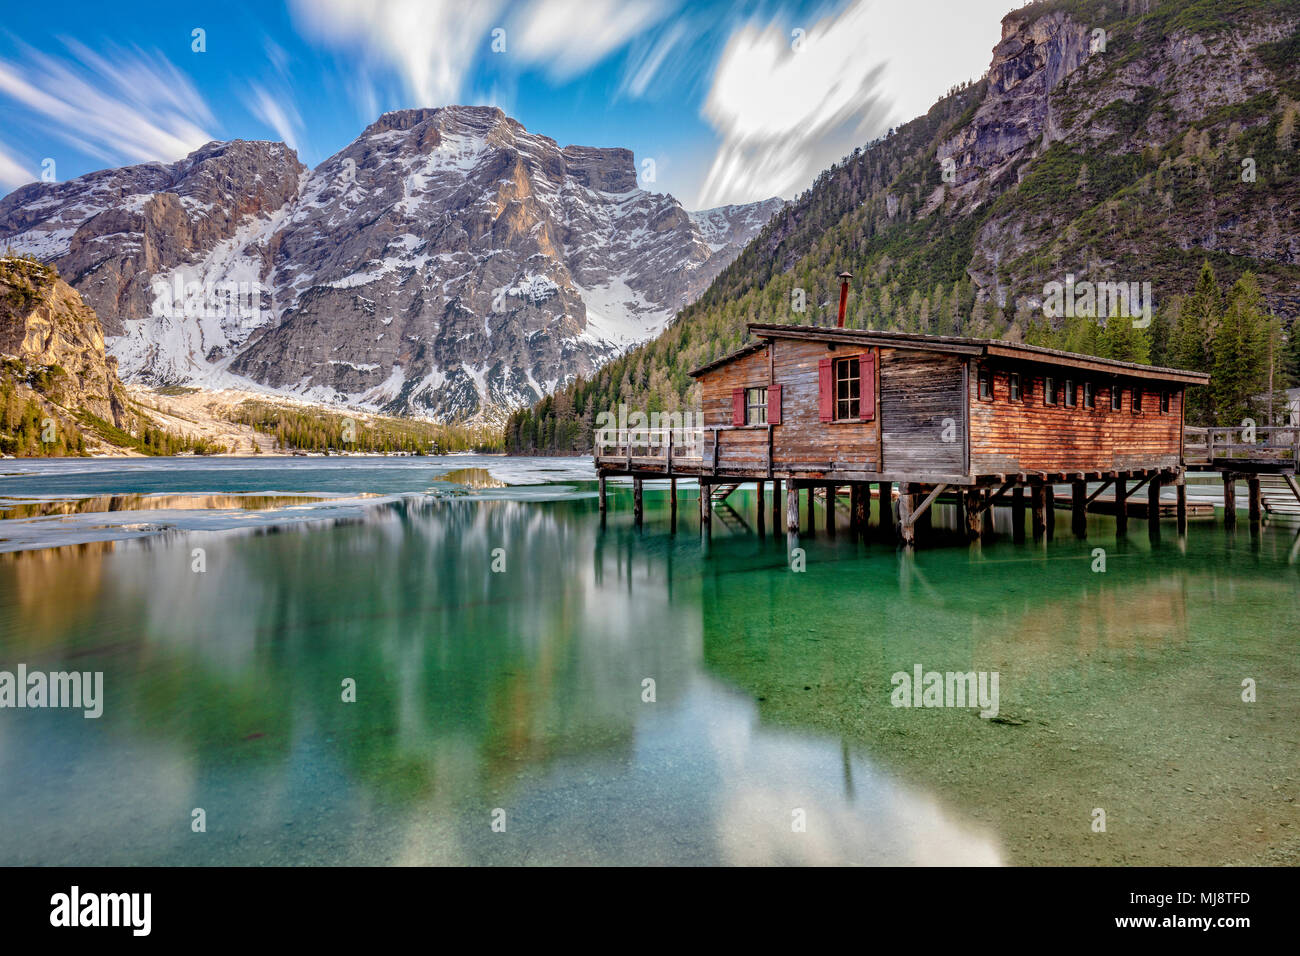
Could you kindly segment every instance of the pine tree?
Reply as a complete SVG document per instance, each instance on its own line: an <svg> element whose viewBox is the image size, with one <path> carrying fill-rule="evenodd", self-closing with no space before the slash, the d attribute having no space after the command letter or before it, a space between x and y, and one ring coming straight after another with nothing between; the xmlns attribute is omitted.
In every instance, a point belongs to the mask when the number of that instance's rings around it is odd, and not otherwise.
<svg viewBox="0 0 1300 956"><path fill-rule="evenodd" d="M1234 424L1248 417L1258 418L1260 393L1266 386L1266 329L1258 283L1253 273L1245 273L1232 287L1224 313L1212 338L1212 379L1210 389L1213 394L1215 414L1221 421Z"/></svg>

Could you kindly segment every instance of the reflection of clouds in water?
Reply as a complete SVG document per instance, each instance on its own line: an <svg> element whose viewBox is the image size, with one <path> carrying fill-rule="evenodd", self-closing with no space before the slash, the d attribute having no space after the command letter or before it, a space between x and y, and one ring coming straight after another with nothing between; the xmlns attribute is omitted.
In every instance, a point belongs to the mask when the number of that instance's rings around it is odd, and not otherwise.
<svg viewBox="0 0 1300 956"><path fill-rule="evenodd" d="M934 801L893 781L868 762L844 752L839 742L800 735L759 724L752 704L734 696L727 703L709 702L705 737L720 771L721 788L715 809L722 862L741 865L774 864L998 865L1002 860L992 837L947 818ZM806 811L806 831L793 832L793 809Z"/></svg>

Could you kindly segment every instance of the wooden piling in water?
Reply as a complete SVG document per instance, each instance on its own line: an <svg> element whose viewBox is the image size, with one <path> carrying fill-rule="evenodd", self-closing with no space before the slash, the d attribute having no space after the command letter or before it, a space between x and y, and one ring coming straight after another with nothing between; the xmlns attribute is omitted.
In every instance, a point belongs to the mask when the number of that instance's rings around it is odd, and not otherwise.
<svg viewBox="0 0 1300 956"><path fill-rule="evenodd" d="M633 485L634 509L634 523L638 526L642 525L643 515L643 480L639 478L633 478Z"/></svg>
<svg viewBox="0 0 1300 956"><path fill-rule="evenodd" d="M1179 535L1185 535L1187 530L1187 508L1185 475L1180 475L1176 485L1176 499L1177 531Z"/></svg>
<svg viewBox="0 0 1300 956"><path fill-rule="evenodd" d="M859 482L853 482L850 487L850 529L855 537L864 534L867 526L867 501L869 501L869 486Z"/></svg>
<svg viewBox="0 0 1300 956"><path fill-rule="evenodd" d="M1259 525L1262 519L1261 500L1261 485L1259 477L1252 475L1247 478L1248 496L1249 520L1252 526Z"/></svg>
<svg viewBox="0 0 1300 956"><path fill-rule="evenodd" d="M981 492L977 489L967 489L961 494L964 500L965 530L968 539L973 540L977 539L982 535L984 515L981 506Z"/></svg>
<svg viewBox="0 0 1300 956"><path fill-rule="evenodd" d="M1025 537L1025 510L1024 489L1022 485L1016 485L1012 491L1012 506L1013 540L1021 543Z"/></svg>
<svg viewBox="0 0 1300 956"><path fill-rule="evenodd" d="M912 513L915 506L915 500L914 485L908 483L900 484L900 493L898 501L899 512L898 519L899 536L904 546L911 547L915 544L915 529L912 519Z"/></svg>
<svg viewBox="0 0 1300 956"><path fill-rule="evenodd" d="M780 516L782 487L782 483L780 479L774 478L772 482L772 527L775 534L780 525Z"/></svg>
<svg viewBox="0 0 1300 956"><path fill-rule="evenodd" d="M1224 520L1225 528L1236 528L1236 475L1226 471L1223 475L1224 491Z"/></svg>
<svg viewBox="0 0 1300 956"><path fill-rule="evenodd" d="M677 496L677 479L673 477L670 481L670 531L676 532L677 520L678 503Z"/></svg>
<svg viewBox="0 0 1300 956"><path fill-rule="evenodd" d="M711 488L706 482L700 481L700 510L701 532L711 532Z"/></svg>
<svg viewBox="0 0 1300 956"><path fill-rule="evenodd" d="M1074 480L1072 484L1072 532L1076 537L1085 538L1087 534L1086 525L1086 482L1082 480Z"/></svg>
<svg viewBox="0 0 1300 956"><path fill-rule="evenodd" d="M1163 475L1155 474L1150 478L1148 490L1148 526L1149 536L1153 539L1160 537L1160 493L1163 481Z"/></svg>
<svg viewBox="0 0 1300 956"><path fill-rule="evenodd" d="M598 510L602 515L606 513L607 509L607 500L606 477L603 472L598 475Z"/></svg>
<svg viewBox="0 0 1300 956"><path fill-rule="evenodd" d="M1036 541L1045 536L1047 524L1045 484L1036 482L1032 487L1031 493L1032 497L1032 512L1033 536Z"/></svg>
<svg viewBox="0 0 1300 956"><path fill-rule="evenodd" d="M809 484L806 489L807 526L806 533L810 536L815 535L815 485Z"/></svg>
<svg viewBox="0 0 1300 956"><path fill-rule="evenodd" d="M1055 488L1051 482L1045 482L1044 487L1044 529L1046 537L1049 541L1054 537L1055 521Z"/></svg>
<svg viewBox="0 0 1300 956"><path fill-rule="evenodd" d="M878 517L878 526L883 538L887 538L893 534L893 499L891 482L883 482L878 484L878 502L879 506Z"/></svg>
<svg viewBox="0 0 1300 956"><path fill-rule="evenodd" d="M826 511L825 524L828 537L835 537L836 531L836 518L835 513L837 486L832 484L825 486L826 506Z"/></svg>
<svg viewBox="0 0 1300 956"><path fill-rule="evenodd" d="M787 517L787 533L796 534L799 530L799 494L794 480L790 478L787 482L787 489L786 493L787 499L786 513Z"/></svg>
<svg viewBox="0 0 1300 956"><path fill-rule="evenodd" d="M1128 516L1127 511L1127 500L1128 496L1127 485L1127 475L1121 474L1114 481L1115 491L1115 501L1116 531L1117 535L1125 535L1127 531Z"/></svg>

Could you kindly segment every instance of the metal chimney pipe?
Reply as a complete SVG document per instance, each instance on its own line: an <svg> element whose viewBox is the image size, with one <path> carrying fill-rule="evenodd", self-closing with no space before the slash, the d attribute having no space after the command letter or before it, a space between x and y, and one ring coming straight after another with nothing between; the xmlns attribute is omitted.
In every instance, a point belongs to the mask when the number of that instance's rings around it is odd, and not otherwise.
<svg viewBox="0 0 1300 956"><path fill-rule="evenodd" d="M849 282L853 277L851 273L845 271L838 275L841 281L841 287L838 312L837 327L843 329L846 311Z"/></svg>

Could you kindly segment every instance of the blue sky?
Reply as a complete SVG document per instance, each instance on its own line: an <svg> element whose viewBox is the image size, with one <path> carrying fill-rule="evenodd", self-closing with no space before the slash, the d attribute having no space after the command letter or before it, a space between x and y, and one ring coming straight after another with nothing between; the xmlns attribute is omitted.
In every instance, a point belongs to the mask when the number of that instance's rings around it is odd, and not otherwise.
<svg viewBox="0 0 1300 956"><path fill-rule="evenodd" d="M178 158L210 139L271 139L288 141L311 166L345 146L384 110L455 103L492 104L563 145L624 146L634 150L645 188L674 193L689 209L798 193L818 171L890 127L922 112L949 88L983 73L999 35L999 20L1018 0L757 0L750 2L667 0L301 0L180 4L148 0L118 4L52 1L7 5L0 31L0 193L48 174L62 180L104 167Z"/></svg>

